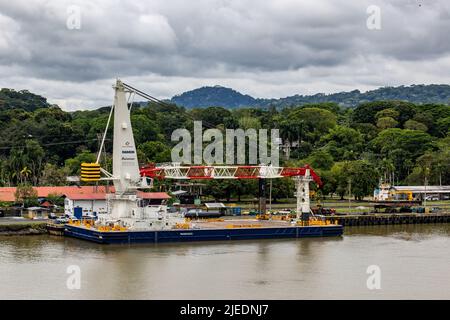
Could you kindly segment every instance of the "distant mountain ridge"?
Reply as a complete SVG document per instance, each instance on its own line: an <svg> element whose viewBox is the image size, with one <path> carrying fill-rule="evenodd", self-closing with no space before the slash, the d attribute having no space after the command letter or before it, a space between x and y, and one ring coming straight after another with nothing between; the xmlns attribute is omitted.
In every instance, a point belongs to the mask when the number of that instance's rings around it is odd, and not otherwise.
<svg viewBox="0 0 450 320"><path fill-rule="evenodd" d="M391 87L383 87L365 92L361 92L358 90L329 94L319 93L312 95L296 95L278 99L261 99L252 97L241 93L233 89L220 86L208 87L203 87L182 93L173 97L170 101L175 104L189 108L200 107L218 106L232 109L242 107L265 107L269 106L282 107L312 103L333 102L345 107L355 107L361 103L382 100L403 100L418 104L433 103L450 104L450 85L442 84L432 84L430 85L418 85Z"/></svg>
<svg viewBox="0 0 450 320"><path fill-rule="evenodd" d="M249 95L243 94L233 89L220 86L206 87L202 87L174 96L171 100L164 100L188 108L203 108L213 106L222 107L230 109L245 107L265 108L269 106L273 106L280 108L315 103L331 102L336 103L343 107L355 107L362 103L367 102L387 100L401 100L419 104L433 103L450 105L450 85L442 84L432 84L430 85L418 85L391 87L383 87L365 92L361 92L358 90L328 94L319 93L312 95L295 95L283 98L275 99L267 99L255 98ZM31 112L41 108L47 108L51 106L45 97L32 93L27 90L18 90L3 88L0 91L0 111L16 109L21 109ZM134 102L142 106L147 106L147 101Z"/></svg>

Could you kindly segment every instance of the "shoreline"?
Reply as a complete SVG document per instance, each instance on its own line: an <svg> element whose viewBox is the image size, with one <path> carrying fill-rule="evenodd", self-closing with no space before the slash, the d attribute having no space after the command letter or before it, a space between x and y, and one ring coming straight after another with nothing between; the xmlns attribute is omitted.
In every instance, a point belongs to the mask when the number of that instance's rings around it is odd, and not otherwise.
<svg viewBox="0 0 450 320"><path fill-rule="evenodd" d="M336 221L345 227L369 226L392 225L404 225L427 224L443 224L450 223L450 213L445 213L441 214L388 214L336 216L328 218L331 221ZM35 221L31 220L0 219L0 236L25 236L49 234L53 235L64 236L63 232L60 230L54 230L50 227L52 222L48 220L39 220ZM238 218L243 218L242 216Z"/></svg>
<svg viewBox="0 0 450 320"><path fill-rule="evenodd" d="M24 235L22 236L31 235L37 235L48 234L47 225L47 221L35 221L29 220L31 221L13 221L10 220L6 221L0 221L0 236L11 236Z"/></svg>

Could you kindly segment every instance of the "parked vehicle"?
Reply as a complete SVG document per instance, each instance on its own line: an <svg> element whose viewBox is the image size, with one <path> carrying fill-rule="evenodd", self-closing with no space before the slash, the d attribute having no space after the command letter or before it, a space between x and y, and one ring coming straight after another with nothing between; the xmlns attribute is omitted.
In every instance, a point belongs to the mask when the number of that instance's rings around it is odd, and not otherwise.
<svg viewBox="0 0 450 320"><path fill-rule="evenodd" d="M312 211L314 215L323 215L325 216L334 215L336 214L336 210L333 208L329 208L319 207L319 206L315 208L311 208Z"/></svg>
<svg viewBox="0 0 450 320"><path fill-rule="evenodd" d="M51 212L48 214L48 218L51 219L57 219L57 217L55 213Z"/></svg>
<svg viewBox="0 0 450 320"><path fill-rule="evenodd" d="M57 218L56 221L56 222L60 224L64 224L69 222L69 219L64 217L59 217L61 218Z"/></svg>

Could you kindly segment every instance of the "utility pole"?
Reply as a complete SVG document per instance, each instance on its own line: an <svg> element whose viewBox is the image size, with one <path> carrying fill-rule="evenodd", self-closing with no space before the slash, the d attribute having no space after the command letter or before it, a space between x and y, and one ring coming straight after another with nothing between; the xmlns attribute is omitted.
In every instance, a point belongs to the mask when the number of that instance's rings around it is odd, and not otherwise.
<svg viewBox="0 0 450 320"><path fill-rule="evenodd" d="M348 213L352 212L351 211L351 178L349 178L348 181L348 209L349 209Z"/></svg>
<svg viewBox="0 0 450 320"><path fill-rule="evenodd" d="M266 183L265 179L261 178L258 179L259 193L259 201L258 210L260 215L265 215L266 213Z"/></svg>
<svg viewBox="0 0 450 320"><path fill-rule="evenodd" d="M271 207L272 203L272 179L270 179L269 192L269 211L272 211L272 205Z"/></svg>
<svg viewBox="0 0 450 320"><path fill-rule="evenodd" d="M426 214L427 204L427 193L428 177L430 172L430 168L427 166L426 166L424 171L425 175L424 180L425 187L424 194L425 198L424 199L424 210Z"/></svg>

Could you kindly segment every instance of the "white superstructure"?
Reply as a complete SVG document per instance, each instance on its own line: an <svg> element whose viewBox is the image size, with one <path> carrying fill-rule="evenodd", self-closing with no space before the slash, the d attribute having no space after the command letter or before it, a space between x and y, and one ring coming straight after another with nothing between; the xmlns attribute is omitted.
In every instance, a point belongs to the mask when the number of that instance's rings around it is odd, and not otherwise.
<svg viewBox="0 0 450 320"><path fill-rule="evenodd" d="M102 169L102 172L108 177L103 179L112 180L115 188L115 193L107 194L106 200L108 211L104 214L99 214L98 224L106 224L117 223L131 230L144 230L172 228L177 222L182 222L183 220L169 214L166 205L143 205L143 199L138 197L138 189L148 187L147 182L147 178L141 178L140 175L136 150L130 116L130 108L128 107L127 94L131 95L135 93L126 87L120 80L117 80L113 90L115 90L114 101L111 112L114 116L113 155L113 173L109 173ZM105 132L105 136L108 129L109 121Z"/></svg>

